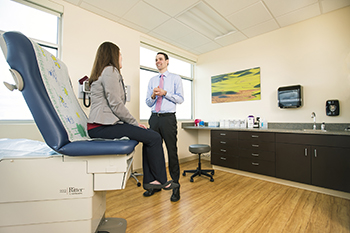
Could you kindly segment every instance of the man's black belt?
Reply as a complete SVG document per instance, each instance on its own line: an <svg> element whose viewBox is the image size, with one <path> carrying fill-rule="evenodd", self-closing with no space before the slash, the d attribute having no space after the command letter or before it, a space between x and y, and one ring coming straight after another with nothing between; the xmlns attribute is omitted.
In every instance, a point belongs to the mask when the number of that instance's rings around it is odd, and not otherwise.
<svg viewBox="0 0 350 233"><path fill-rule="evenodd" d="M167 116L171 116L176 114L174 113L152 113L152 115L155 115L159 117Z"/></svg>

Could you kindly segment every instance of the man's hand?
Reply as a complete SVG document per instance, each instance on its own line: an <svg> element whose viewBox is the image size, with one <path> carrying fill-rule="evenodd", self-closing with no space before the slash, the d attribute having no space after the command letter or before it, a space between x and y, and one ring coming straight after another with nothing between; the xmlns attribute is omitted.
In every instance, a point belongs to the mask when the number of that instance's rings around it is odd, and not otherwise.
<svg viewBox="0 0 350 233"><path fill-rule="evenodd" d="M153 93L151 97L152 97L153 100L156 96L165 96L167 93L165 90L158 87L157 87L153 89Z"/></svg>

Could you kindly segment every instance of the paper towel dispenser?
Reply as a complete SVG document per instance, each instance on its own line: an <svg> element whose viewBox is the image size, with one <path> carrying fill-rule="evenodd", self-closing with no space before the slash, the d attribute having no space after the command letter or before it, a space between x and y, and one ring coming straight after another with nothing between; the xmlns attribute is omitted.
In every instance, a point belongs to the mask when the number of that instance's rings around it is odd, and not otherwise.
<svg viewBox="0 0 350 233"><path fill-rule="evenodd" d="M278 106L281 108L297 108L301 106L302 106L302 86L300 85L292 85L294 86L290 86L280 87L278 89Z"/></svg>

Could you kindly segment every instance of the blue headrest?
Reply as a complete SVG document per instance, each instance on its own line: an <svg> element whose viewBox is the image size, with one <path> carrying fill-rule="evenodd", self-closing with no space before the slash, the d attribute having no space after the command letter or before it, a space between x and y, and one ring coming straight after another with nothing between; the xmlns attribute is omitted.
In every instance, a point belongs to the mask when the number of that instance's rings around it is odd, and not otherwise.
<svg viewBox="0 0 350 233"><path fill-rule="evenodd" d="M23 79L24 85L22 92L23 96L45 141L52 149L57 150L69 142L68 136L63 126L54 109L44 86L39 69L33 46L30 40L22 34L17 32L5 32L3 35L7 48L7 61L11 68L17 70L21 75Z"/></svg>

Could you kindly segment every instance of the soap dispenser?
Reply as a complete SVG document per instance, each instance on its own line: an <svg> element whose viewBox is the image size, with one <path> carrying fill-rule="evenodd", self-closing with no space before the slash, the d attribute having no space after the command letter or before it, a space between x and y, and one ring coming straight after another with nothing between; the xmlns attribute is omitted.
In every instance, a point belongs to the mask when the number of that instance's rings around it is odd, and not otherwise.
<svg viewBox="0 0 350 233"><path fill-rule="evenodd" d="M247 128L253 128L254 126L254 116L253 115L249 115L247 119Z"/></svg>
<svg viewBox="0 0 350 233"><path fill-rule="evenodd" d="M260 126L260 118L258 115L256 118L256 122L255 120L253 128L259 128Z"/></svg>

